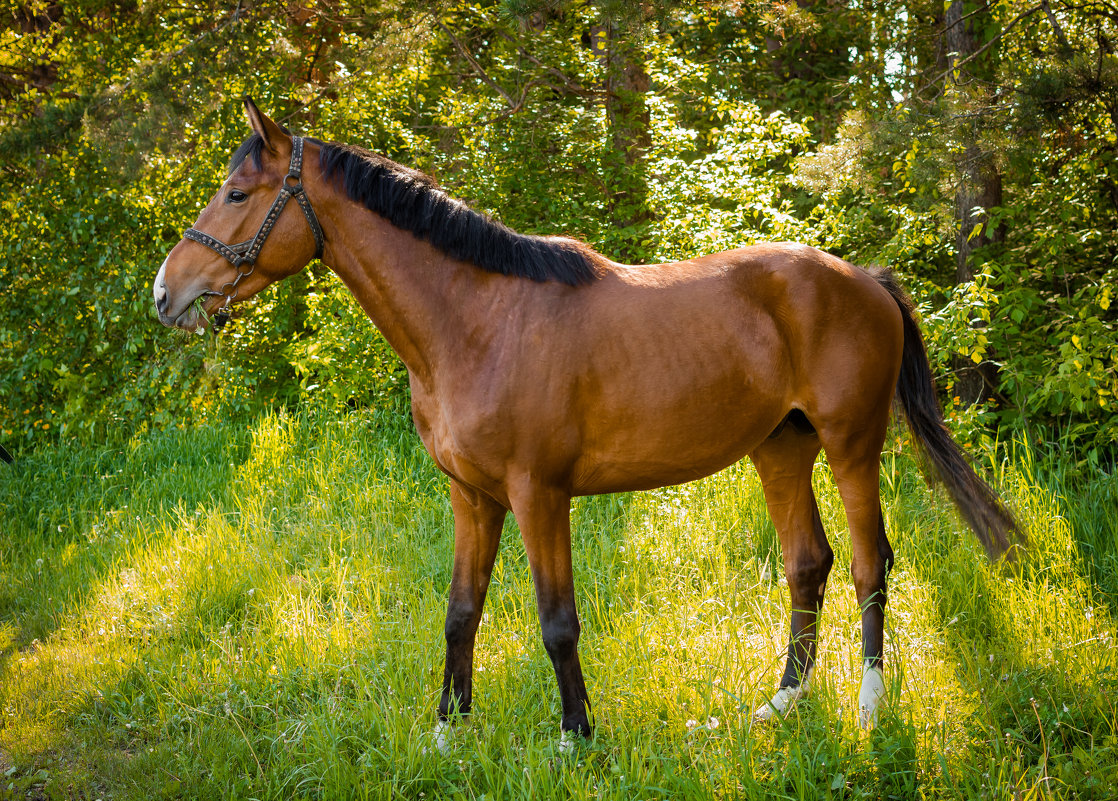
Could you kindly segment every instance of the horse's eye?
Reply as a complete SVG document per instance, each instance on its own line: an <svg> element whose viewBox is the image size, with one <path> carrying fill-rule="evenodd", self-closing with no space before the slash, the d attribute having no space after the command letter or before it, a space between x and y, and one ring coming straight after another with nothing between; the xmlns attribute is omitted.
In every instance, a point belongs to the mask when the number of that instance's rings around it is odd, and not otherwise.
<svg viewBox="0 0 1118 801"><path fill-rule="evenodd" d="M234 189L230 191L227 197L227 201L233 203L241 203L247 199L247 194L243 191Z"/></svg>

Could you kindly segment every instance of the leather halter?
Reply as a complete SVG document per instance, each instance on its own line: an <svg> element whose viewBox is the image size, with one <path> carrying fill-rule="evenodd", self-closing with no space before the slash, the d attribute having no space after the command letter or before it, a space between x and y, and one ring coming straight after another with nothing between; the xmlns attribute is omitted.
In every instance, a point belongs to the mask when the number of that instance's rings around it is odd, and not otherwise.
<svg viewBox="0 0 1118 801"><path fill-rule="evenodd" d="M219 331L230 318L229 306L237 296L239 283L254 272L256 260L267 238L288 201L293 198L297 201L314 235L316 246L314 258L321 258L324 247L324 235L309 200L305 194L301 179L303 152L303 137L294 136L289 170L279 191L255 236L250 240L234 245L229 245L210 235L193 228L188 229L183 233L184 238L200 243L227 259L237 271L237 276L233 281L225 283L219 291L209 291L205 294L224 296L226 301L215 313L213 323L215 329Z"/></svg>

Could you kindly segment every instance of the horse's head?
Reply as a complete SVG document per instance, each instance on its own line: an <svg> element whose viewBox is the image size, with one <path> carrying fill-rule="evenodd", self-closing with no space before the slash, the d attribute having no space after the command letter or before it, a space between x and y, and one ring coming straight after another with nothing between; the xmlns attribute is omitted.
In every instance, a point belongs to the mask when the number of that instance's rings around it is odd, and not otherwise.
<svg viewBox="0 0 1118 801"><path fill-rule="evenodd" d="M259 110L249 97L244 106L254 134L239 151L228 177L203 210L194 225L166 257L154 281L153 292L159 319L166 325L194 331L206 326L207 315L215 315L216 322L224 322L230 303L251 297L268 285L298 272L313 258L321 255L323 240L321 229L302 187L303 161L302 140L289 134ZM284 211L288 201L293 199L298 208Z"/></svg>

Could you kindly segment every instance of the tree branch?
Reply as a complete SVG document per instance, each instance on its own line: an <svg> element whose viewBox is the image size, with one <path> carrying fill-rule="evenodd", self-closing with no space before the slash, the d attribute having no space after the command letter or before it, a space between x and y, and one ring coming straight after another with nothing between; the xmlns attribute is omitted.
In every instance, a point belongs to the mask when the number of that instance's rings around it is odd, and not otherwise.
<svg viewBox="0 0 1118 801"><path fill-rule="evenodd" d="M1093 8L1102 8L1097 13L1104 17L1113 21L1118 21L1118 8L1115 4L1106 2L1102 0L1096 2L1074 3L1062 2L1061 6L1064 11L1087 11Z"/></svg>
<svg viewBox="0 0 1118 801"><path fill-rule="evenodd" d="M209 37L215 37L227 29L240 22L245 15L244 0L237 0L236 5L228 18L218 26L204 31L193 39L172 52L156 59L153 64L166 64L177 58ZM134 74L119 86L107 88L101 92L99 97L91 104L92 108L101 107L117 99L130 89L138 77ZM147 68L149 73L154 70L154 65Z"/></svg>
<svg viewBox="0 0 1118 801"><path fill-rule="evenodd" d="M490 77L449 28L440 20L435 19L435 23L449 38L459 52L470 65L483 82L499 94L510 108L516 108L520 105L501 87Z"/></svg>
<svg viewBox="0 0 1118 801"><path fill-rule="evenodd" d="M1072 53L1072 48L1050 6L1048 0L1042 0L1041 6L1053 29L1055 35L1065 55Z"/></svg>
<svg viewBox="0 0 1118 801"><path fill-rule="evenodd" d="M50 92L56 82L32 77L29 72L22 75L0 73L0 84L19 89L30 87L46 92ZM75 99L80 96L70 91L53 92L53 96L68 99Z"/></svg>
<svg viewBox="0 0 1118 801"><path fill-rule="evenodd" d="M278 123L285 124L320 103L323 99L361 77L363 71L358 67L348 75L340 78L332 77L303 102L299 103L287 115L275 118ZM353 64L361 64L369 53L375 51L385 43L392 34L402 31L416 32L420 27L420 23L389 31L386 26L377 26L375 35L364 38L364 43L346 60ZM336 24L343 25L347 23L347 19L339 17L335 20Z"/></svg>
<svg viewBox="0 0 1118 801"><path fill-rule="evenodd" d="M962 23L971 17L979 14L990 9L990 4L988 3L968 13L963 15L958 19L947 25L936 34L937 38L942 37L950 30L957 25Z"/></svg>
<svg viewBox="0 0 1118 801"><path fill-rule="evenodd" d="M518 54L561 82L562 87L557 87L550 83L546 84L550 88L557 89L561 88L579 96L589 98L597 97L601 92L589 89L576 82L561 71L554 67L545 64L525 49L520 42L505 31L498 31L498 35L504 38L516 47Z"/></svg>

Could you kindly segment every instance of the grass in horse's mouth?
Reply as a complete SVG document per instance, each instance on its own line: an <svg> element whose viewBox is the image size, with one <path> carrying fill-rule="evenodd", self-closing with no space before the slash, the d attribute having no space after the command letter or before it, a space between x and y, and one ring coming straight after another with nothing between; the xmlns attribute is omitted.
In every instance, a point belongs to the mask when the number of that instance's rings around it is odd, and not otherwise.
<svg viewBox="0 0 1118 801"><path fill-rule="evenodd" d="M204 334L206 328L213 327L209 316L204 309L204 305L206 300L209 295L205 293L196 298L192 304L199 316L206 321L207 325L204 327L200 325L196 328L194 333L200 335Z"/></svg>

